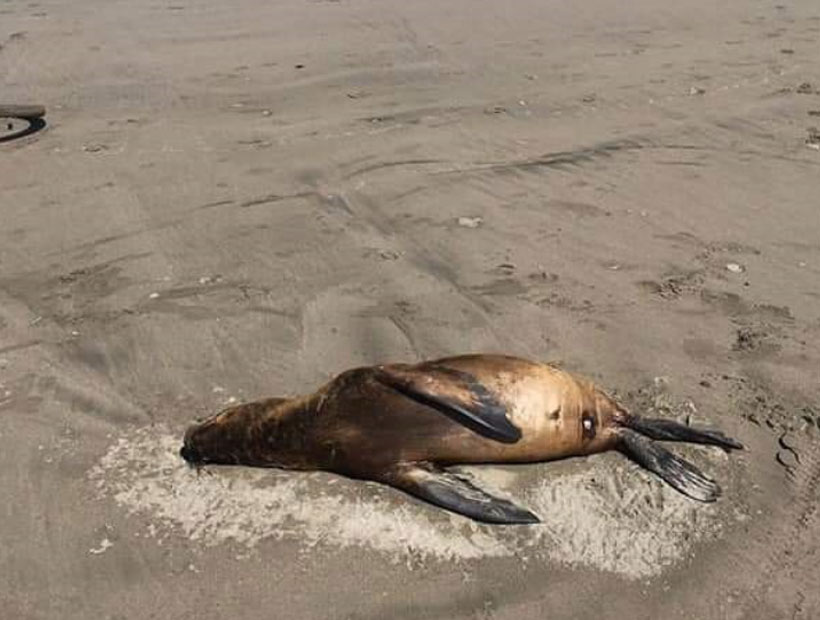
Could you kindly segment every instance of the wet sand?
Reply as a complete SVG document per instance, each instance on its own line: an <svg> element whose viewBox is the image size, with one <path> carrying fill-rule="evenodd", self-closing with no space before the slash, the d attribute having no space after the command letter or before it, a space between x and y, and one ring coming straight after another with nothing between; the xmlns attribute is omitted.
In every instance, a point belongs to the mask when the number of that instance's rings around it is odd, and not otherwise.
<svg viewBox="0 0 820 620"><path fill-rule="evenodd" d="M148 3L94 0L0 3L0 102L46 104L46 130L0 146L0 488L0 609L11 618L49 618L485 618L808 619L820 616L818 486L820 482L820 148L811 127L820 125L820 8L814 2L658 3L548 2L245 1ZM690 502L615 454L535 466L470 468L469 475L540 513L544 525L510 529L476 525L379 486L331 476L212 468L196 473L175 458L175 441L189 422L236 401L308 391L347 367L476 351L502 352L560 362L614 390L633 409L720 427L749 448L728 457L718 450L674 447L722 483L724 496L712 507Z"/></svg>

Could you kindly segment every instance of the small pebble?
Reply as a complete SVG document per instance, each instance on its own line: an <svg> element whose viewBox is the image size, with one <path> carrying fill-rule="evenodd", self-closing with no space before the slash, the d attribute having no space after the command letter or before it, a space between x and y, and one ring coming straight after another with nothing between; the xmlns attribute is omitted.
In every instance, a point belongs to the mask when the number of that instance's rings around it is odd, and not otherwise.
<svg viewBox="0 0 820 620"><path fill-rule="evenodd" d="M664 389L669 385L669 381L668 377L662 376L657 376L653 378L653 383L656 388Z"/></svg>
<svg viewBox="0 0 820 620"><path fill-rule="evenodd" d="M160 296L159 293L155 292L154 292L149 295L149 299L156 299Z"/></svg>
<svg viewBox="0 0 820 620"><path fill-rule="evenodd" d="M726 269L731 272L734 273L739 274L737 273L742 273L744 270L743 266L737 263L729 263L726 265Z"/></svg>
<svg viewBox="0 0 820 620"><path fill-rule="evenodd" d="M101 144L87 144L82 147L82 150L85 152L94 153L103 151L108 149L108 146Z"/></svg>
<svg viewBox="0 0 820 620"><path fill-rule="evenodd" d="M483 218L477 216L475 217L468 217L462 216L457 219L458 225L463 227L470 228L477 228L483 224Z"/></svg>
<svg viewBox="0 0 820 620"><path fill-rule="evenodd" d="M99 547L90 549L89 553L97 555L104 553L105 551L113 546L113 543L107 538L103 538L100 543Z"/></svg>
<svg viewBox="0 0 820 620"><path fill-rule="evenodd" d="M400 253L392 250L381 250L378 254L380 259L385 260L396 260L400 258Z"/></svg>

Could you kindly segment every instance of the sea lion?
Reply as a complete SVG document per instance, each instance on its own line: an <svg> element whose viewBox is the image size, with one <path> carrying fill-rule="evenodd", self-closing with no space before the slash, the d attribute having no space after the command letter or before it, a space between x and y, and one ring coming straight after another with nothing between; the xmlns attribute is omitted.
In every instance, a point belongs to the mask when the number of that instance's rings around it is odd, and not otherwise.
<svg viewBox="0 0 820 620"><path fill-rule="evenodd" d="M187 429L180 455L191 464L236 464L306 470L323 470L388 484L441 507L487 523L538 523L538 516L504 499L493 496L443 467L459 464L539 462L617 449L689 497L709 503L720 495L719 486L688 462L666 450L653 439L710 444L733 450L744 446L718 431L690 427L670 420L645 418L634 415L586 378L571 374L555 366L502 355L465 355L412 364L395 364L358 368L343 372L312 394L293 398L274 398L235 406Z"/></svg>

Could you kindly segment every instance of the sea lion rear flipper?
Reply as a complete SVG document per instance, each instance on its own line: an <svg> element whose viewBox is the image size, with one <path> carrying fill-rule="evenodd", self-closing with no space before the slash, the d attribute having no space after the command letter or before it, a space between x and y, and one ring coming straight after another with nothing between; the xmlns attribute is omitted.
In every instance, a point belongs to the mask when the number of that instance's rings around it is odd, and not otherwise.
<svg viewBox="0 0 820 620"><path fill-rule="evenodd" d="M622 429L618 432L622 439L621 450L630 458L638 464L659 476L674 488L684 494L698 501L707 502L715 501L720 495L720 488L718 484L704 475L697 467L672 453L653 441L629 429Z"/></svg>
<svg viewBox="0 0 820 620"><path fill-rule="evenodd" d="M541 522L537 516L505 499L492 496L461 477L443 470L428 463L409 463L397 466L388 472L382 480L386 483L438 506L482 522L498 524L530 524Z"/></svg>
<svg viewBox="0 0 820 620"><path fill-rule="evenodd" d="M376 380L411 399L440 411L455 421L488 438L505 443L515 443L521 438L521 431L507 418L505 405L470 373L441 366L412 367L408 366L393 365L378 368L375 375Z"/></svg>
<svg viewBox="0 0 820 620"><path fill-rule="evenodd" d="M688 426L672 420L657 418L646 418L635 415L630 415L622 420L621 424L653 439L686 442L719 446L728 449L743 449L743 444L719 431Z"/></svg>

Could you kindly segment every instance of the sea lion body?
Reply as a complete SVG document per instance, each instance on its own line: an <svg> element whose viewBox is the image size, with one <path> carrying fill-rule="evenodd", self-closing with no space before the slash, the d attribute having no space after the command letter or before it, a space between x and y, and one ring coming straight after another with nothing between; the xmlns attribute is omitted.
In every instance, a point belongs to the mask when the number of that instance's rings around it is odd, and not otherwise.
<svg viewBox="0 0 820 620"><path fill-rule="evenodd" d="M312 394L290 399L269 399L232 407L187 430L182 454L189 462L251 465L308 470L326 470L352 477L381 481L477 519L495 522L533 522L535 516L503 500L490 496L440 468L457 464L540 462L606 451L624 445L624 437L640 444L626 427L634 418L623 407L588 380L551 365L500 355L468 355L424 362L415 365L397 364L352 369L342 373ZM484 497L478 502L474 496L477 491Z"/></svg>

